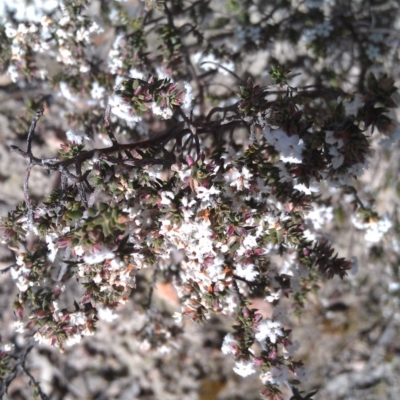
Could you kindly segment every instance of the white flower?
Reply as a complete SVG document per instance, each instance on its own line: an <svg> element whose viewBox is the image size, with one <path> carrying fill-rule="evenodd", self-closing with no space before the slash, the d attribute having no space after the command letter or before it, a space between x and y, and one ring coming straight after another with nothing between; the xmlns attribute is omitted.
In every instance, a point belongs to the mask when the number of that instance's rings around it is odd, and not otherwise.
<svg viewBox="0 0 400 400"><path fill-rule="evenodd" d="M254 365L251 361L243 361L241 360L236 362L234 367L233 368L234 372L243 377L246 377L256 372Z"/></svg>
<svg viewBox="0 0 400 400"><path fill-rule="evenodd" d="M52 339L50 338L48 338L42 335L41 332L37 331L34 335L33 337L37 342L38 340L39 344L51 345Z"/></svg>
<svg viewBox="0 0 400 400"><path fill-rule="evenodd" d="M221 349L222 353L225 354L236 354L238 349L239 342L238 341L234 339L233 335L230 333L229 333L224 337L223 342Z"/></svg>
<svg viewBox="0 0 400 400"><path fill-rule="evenodd" d="M337 169L343 164L344 160L344 155L340 153L336 147L332 146L331 146L329 150L329 153L332 157L332 161L331 159L332 165L333 169Z"/></svg>
<svg viewBox="0 0 400 400"><path fill-rule="evenodd" d="M294 369L294 374L297 380L301 381L299 382L303 382L307 381L310 374L308 368L304 367L299 367Z"/></svg>
<svg viewBox="0 0 400 400"><path fill-rule="evenodd" d="M71 91L67 83L63 81L62 80L59 84L61 95L68 100L72 101L70 102L75 102L79 100L79 97L74 95Z"/></svg>
<svg viewBox="0 0 400 400"><path fill-rule="evenodd" d="M282 129L272 130L268 126L264 129L263 133L266 140L270 145L274 146L276 150L280 153L280 158L283 162L298 163L302 163L302 153L305 146L303 140L297 135L288 136Z"/></svg>
<svg viewBox="0 0 400 400"><path fill-rule="evenodd" d="M357 115L358 111L361 107L362 106L363 98L360 94L356 94L351 102L345 101L342 102L343 105L347 116L352 115Z"/></svg>
<svg viewBox="0 0 400 400"><path fill-rule="evenodd" d="M93 83L91 91L91 97L96 100L102 99L104 96L105 92L105 88L99 85L99 84L97 81Z"/></svg>
<svg viewBox="0 0 400 400"><path fill-rule="evenodd" d="M160 116L164 119L168 119L172 118L173 114L173 111L169 108L168 107L162 108L161 107L156 104L158 103L153 102L152 105L152 109L153 113Z"/></svg>
<svg viewBox="0 0 400 400"><path fill-rule="evenodd" d="M15 37L17 33L17 29L15 29L15 28L11 22L7 22L5 25L5 33L7 37L11 38Z"/></svg>
<svg viewBox="0 0 400 400"><path fill-rule="evenodd" d="M228 69L230 71L235 71L235 66L232 61L226 62L219 60L212 54L205 55L205 54L198 52L193 56L193 60L195 64L200 64L201 68L207 71L209 70L216 69L220 66L224 67L226 69L219 68L219 72L224 75L229 75Z"/></svg>
<svg viewBox="0 0 400 400"><path fill-rule="evenodd" d="M163 191L161 194L161 204L164 205L169 205L173 202L170 200L173 200L175 196L173 192L169 191Z"/></svg>
<svg viewBox="0 0 400 400"><path fill-rule="evenodd" d="M195 196L203 201L210 201L210 196L213 195L221 193L219 192L221 191L217 189L213 186L212 185L209 189L203 186L199 186L197 192L197 196Z"/></svg>
<svg viewBox="0 0 400 400"><path fill-rule="evenodd" d="M269 302L273 302L280 299L281 297L282 292L281 289L278 290L274 292L272 290L268 296L266 296L265 300L267 300Z"/></svg>
<svg viewBox="0 0 400 400"><path fill-rule="evenodd" d="M379 47L375 45L371 44L369 44L367 49L366 52L367 57L372 61L373 61L378 57L380 56L380 52L381 52Z"/></svg>
<svg viewBox="0 0 400 400"><path fill-rule="evenodd" d="M255 279L259 274L259 272L255 269L253 264L249 264L245 265L241 264L239 264L235 266L236 273L238 276L243 278L248 281L254 281Z"/></svg>
<svg viewBox="0 0 400 400"><path fill-rule="evenodd" d="M325 142L329 144L334 145L338 148L340 149L341 148L344 146L344 141L340 138L335 137L333 131L326 131L325 136Z"/></svg>
<svg viewBox="0 0 400 400"><path fill-rule="evenodd" d="M78 42L84 42L89 43L90 41L89 37L90 33L88 30L86 30L82 25L75 33L75 37Z"/></svg>
<svg viewBox="0 0 400 400"><path fill-rule="evenodd" d="M51 234L46 235L46 241L48 252L47 256L50 261L53 262L54 262L56 256L58 251L58 248L56 247L54 242L58 237L55 233L51 233Z"/></svg>
<svg viewBox="0 0 400 400"><path fill-rule="evenodd" d="M57 61L60 61L67 65L74 65L76 64L76 60L72 55L71 51L65 47L63 46L62 45L59 49L59 57L57 57Z"/></svg>
<svg viewBox="0 0 400 400"><path fill-rule="evenodd" d="M132 107L129 101L115 94L109 97L109 101L108 103L111 108L111 112L118 117L128 122L138 122L142 120L142 117L135 115Z"/></svg>
<svg viewBox="0 0 400 400"><path fill-rule="evenodd" d="M21 333L23 333L25 330L25 324L20 320L18 320L14 322L14 327L16 332Z"/></svg>
<svg viewBox="0 0 400 400"><path fill-rule="evenodd" d="M129 77L135 79L145 79L144 74L136 69L135 68L131 68L129 71Z"/></svg>
<svg viewBox="0 0 400 400"><path fill-rule="evenodd" d="M307 225L311 225L313 230L320 229L325 225L332 221L334 216L332 207L320 206L315 203L313 209L308 212L306 219L308 223Z"/></svg>
<svg viewBox="0 0 400 400"><path fill-rule="evenodd" d="M8 343L4 345L2 350L6 352L12 351L15 347L15 345L11 343Z"/></svg>
<svg viewBox="0 0 400 400"><path fill-rule="evenodd" d="M313 192L315 193L319 191L319 188L315 185L311 185L308 187L304 184L295 184L293 188L308 195L312 194Z"/></svg>
<svg viewBox="0 0 400 400"><path fill-rule="evenodd" d="M28 281L27 277L29 277L30 271L29 269L24 266L22 266L18 269L12 268L10 270L11 276L20 291L23 292L27 291L29 287L33 285L33 283Z"/></svg>
<svg viewBox="0 0 400 400"><path fill-rule="evenodd" d="M185 94L184 101L183 99L182 109L188 111L189 111L192 105L194 97L193 96L193 91L192 87L189 82L184 82Z"/></svg>
<svg viewBox="0 0 400 400"><path fill-rule="evenodd" d="M65 345L69 347L74 345L78 343L82 340L82 335L77 333L72 336L68 337L69 338L65 341Z"/></svg>
<svg viewBox="0 0 400 400"><path fill-rule="evenodd" d="M76 326L81 325L85 325L87 321L87 319L86 315L82 312L78 312L70 314L70 322L71 324Z"/></svg>
<svg viewBox="0 0 400 400"><path fill-rule="evenodd" d="M112 309L108 308L98 308L98 317L102 320L106 321L107 322L112 322L113 320L118 318L118 315L114 313Z"/></svg>
<svg viewBox="0 0 400 400"><path fill-rule="evenodd" d="M300 343L297 341L294 342L294 343L283 346L282 353L285 359L287 359L292 356L293 356L294 352L300 348Z"/></svg>
<svg viewBox="0 0 400 400"><path fill-rule="evenodd" d="M173 316L172 317L175 321L176 324L179 325L182 323L183 316L181 312L174 312Z"/></svg>
<svg viewBox="0 0 400 400"><path fill-rule="evenodd" d="M84 138L88 140L89 140L89 137L83 133L71 129L66 132L66 136L68 140L72 143L78 144L82 144Z"/></svg>
<svg viewBox="0 0 400 400"><path fill-rule="evenodd" d="M19 71L15 65L13 64L11 64L8 66L7 73L10 77L12 81L12 82L17 83L21 76Z"/></svg>
<svg viewBox="0 0 400 400"><path fill-rule="evenodd" d="M253 176L250 172L246 167L243 167L241 172L237 169L234 167L228 171L224 174L224 178L229 182L230 182L230 186L236 186L237 190L241 191L245 188L249 189L250 185L249 181Z"/></svg>
<svg viewBox="0 0 400 400"><path fill-rule="evenodd" d="M106 248L104 248L104 249L91 251L91 254L86 254L83 258L85 263L91 265L101 263L106 260L108 259L112 259L115 257L115 253L114 253L110 250Z"/></svg>
<svg viewBox="0 0 400 400"><path fill-rule="evenodd" d="M377 243L382 240L383 236L389 231L393 224L391 220L386 216L381 219L377 221L373 221L364 223L357 218L353 216L351 218L353 224L357 229L361 229L366 230L365 237L365 241L372 243Z"/></svg>
<svg viewBox="0 0 400 400"><path fill-rule="evenodd" d="M272 343L276 343L277 338L278 336L282 336L284 335L281 324L278 322L273 321L269 319L266 320L261 322L260 322L256 330L256 332L255 336L257 340L261 342L268 338Z"/></svg>
<svg viewBox="0 0 400 400"><path fill-rule="evenodd" d="M260 375L260 378L263 383L269 383L278 385L287 382L289 378L289 372L288 367L284 366L280 367L273 367L271 370Z"/></svg>

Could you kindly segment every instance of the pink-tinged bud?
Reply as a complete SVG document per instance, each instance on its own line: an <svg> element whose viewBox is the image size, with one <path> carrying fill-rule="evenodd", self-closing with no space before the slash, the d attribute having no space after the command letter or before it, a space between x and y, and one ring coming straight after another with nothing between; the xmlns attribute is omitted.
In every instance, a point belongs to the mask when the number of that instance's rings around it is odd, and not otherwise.
<svg viewBox="0 0 400 400"><path fill-rule="evenodd" d="M258 256L264 254L265 252L265 250L260 248L256 249L253 251L254 254Z"/></svg>
<svg viewBox="0 0 400 400"><path fill-rule="evenodd" d="M227 236L231 236L234 232L235 231L235 227L232 225L231 225L228 227Z"/></svg>
<svg viewBox="0 0 400 400"><path fill-rule="evenodd" d="M70 238L62 237L57 240L57 247L60 248L64 248L68 246L72 243L72 239Z"/></svg>
<svg viewBox="0 0 400 400"><path fill-rule="evenodd" d="M310 250L311 249L305 248L303 250L303 255L307 257L308 256L309 256L311 252Z"/></svg>
<svg viewBox="0 0 400 400"><path fill-rule="evenodd" d="M15 233L16 232L12 229L8 228L6 230L5 228L4 235L6 240L11 240L13 237Z"/></svg>
<svg viewBox="0 0 400 400"><path fill-rule="evenodd" d="M41 310L37 310L32 312L32 315L38 319L41 319L47 317L49 315L47 311Z"/></svg>
<svg viewBox="0 0 400 400"><path fill-rule="evenodd" d="M244 217L244 219L245 221L252 217L253 215L253 213L251 212L247 213L246 213Z"/></svg>
<svg viewBox="0 0 400 400"><path fill-rule="evenodd" d="M260 357L253 357L253 362L255 366L255 367L259 368L260 367L264 364L264 360Z"/></svg>
<svg viewBox="0 0 400 400"><path fill-rule="evenodd" d="M170 84L167 90L168 93L171 93L176 89L177 85L175 82L174 84Z"/></svg>
<svg viewBox="0 0 400 400"><path fill-rule="evenodd" d="M62 322L67 322L67 324L70 320L70 315L68 314L66 314L64 315L60 318L61 323Z"/></svg>
<svg viewBox="0 0 400 400"><path fill-rule="evenodd" d="M238 235L243 236L247 236L247 230L245 228L241 227L236 227L236 231Z"/></svg>
<svg viewBox="0 0 400 400"><path fill-rule="evenodd" d="M203 151L201 151L199 155L199 159L204 162L205 158L205 152Z"/></svg>
<svg viewBox="0 0 400 400"><path fill-rule="evenodd" d="M250 89L254 88L253 87L253 82L251 78L249 77L247 81L247 87Z"/></svg>
<svg viewBox="0 0 400 400"><path fill-rule="evenodd" d="M246 319L249 318L250 318L251 314L250 310L246 307L245 306L242 310L243 315Z"/></svg>
<svg viewBox="0 0 400 400"><path fill-rule="evenodd" d="M255 313L253 318L254 318L255 321L258 322L262 320L263 318L262 314L258 313Z"/></svg>
<svg viewBox="0 0 400 400"><path fill-rule="evenodd" d="M15 310L17 316L19 320L22 320L23 318L23 314L24 310L23 307L17 307Z"/></svg>
<svg viewBox="0 0 400 400"><path fill-rule="evenodd" d="M69 150L69 146L65 144L61 144L60 146L63 151L67 152Z"/></svg>
<svg viewBox="0 0 400 400"><path fill-rule="evenodd" d="M286 338L282 339L281 343L286 347L292 345L293 343L292 341Z"/></svg>
<svg viewBox="0 0 400 400"><path fill-rule="evenodd" d="M99 252L101 252L102 248L101 244L97 243L98 244L93 244L95 245L91 248L90 253L93 254Z"/></svg>
<svg viewBox="0 0 400 400"><path fill-rule="evenodd" d="M191 167L195 164L195 163L193 159L190 155L187 155L186 157L186 161L190 168Z"/></svg>
<svg viewBox="0 0 400 400"><path fill-rule="evenodd" d="M55 346L57 342L57 338L55 336L53 337L52 337L50 342L51 346Z"/></svg>
<svg viewBox="0 0 400 400"><path fill-rule="evenodd" d="M208 266L212 264L215 258L216 257L214 257L208 256L210 257L206 257L203 262L204 262L205 265Z"/></svg>
<svg viewBox="0 0 400 400"><path fill-rule="evenodd" d="M272 350L268 355L268 359L271 360L275 360L277 358L278 354L279 353L275 350Z"/></svg>
<svg viewBox="0 0 400 400"><path fill-rule="evenodd" d="M137 96L138 96L143 92L144 88L142 86L138 86L134 92L134 95Z"/></svg>
<svg viewBox="0 0 400 400"><path fill-rule="evenodd" d="M95 243L99 240L100 236L100 232L98 231L90 231L89 233L88 231L88 236L90 240L94 243Z"/></svg>

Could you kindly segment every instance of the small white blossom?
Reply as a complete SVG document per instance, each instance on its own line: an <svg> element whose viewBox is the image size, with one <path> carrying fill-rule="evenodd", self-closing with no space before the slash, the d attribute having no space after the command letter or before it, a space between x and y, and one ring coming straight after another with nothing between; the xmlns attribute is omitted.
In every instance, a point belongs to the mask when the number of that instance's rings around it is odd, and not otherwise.
<svg viewBox="0 0 400 400"><path fill-rule="evenodd" d="M235 365L233 368L234 372L243 377L246 377L256 372L254 365L251 361L246 361L238 360L240 361L236 361Z"/></svg>
<svg viewBox="0 0 400 400"><path fill-rule="evenodd" d="M276 385L282 384L287 382L289 378L289 371L288 367L284 366L280 366L282 367L274 367L269 371L262 374L260 376L261 381L265 384L265 383L278 384Z"/></svg>
<svg viewBox="0 0 400 400"><path fill-rule="evenodd" d="M37 341L39 342L39 344L51 345L52 339L44 336L40 331L38 331L34 334L33 338Z"/></svg>
<svg viewBox="0 0 400 400"><path fill-rule="evenodd" d="M85 139L89 139L87 136L81 133L71 129L66 132L66 136L69 142L77 144L82 144L84 137Z"/></svg>
<svg viewBox="0 0 400 400"><path fill-rule="evenodd" d="M168 107L162 108L159 106L154 102L152 104L152 109L153 113L160 116L164 119L168 119L172 118L173 114L173 111L169 108Z"/></svg>
<svg viewBox="0 0 400 400"><path fill-rule="evenodd" d="M232 61L226 62L219 60L212 54L205 55L205 54L198 52L193 56L193 60L195 64L199 64L201 68L207 71L214 69L219 69L219 72L224 75L229 75L228 69L230 71L235 71L235 66ZM218 67L220 66L224 67L225 69Z"/></svg>
<svg viewBox="0 0 400 400"><path fill-rule="evenodd" d="M10 38L14 38L17 34L18 31L15 28L11 22L7 22L5 25L5 32L6 36Z"/></svg>
<svg viewBox="0 0 400 400"><path fill-rule="evenodd" d="M14 322L14 327L16 332L20 333L24 333L25 329L25 324L20 320L18 320Z"/></svg>
<svg viewBox="0 0 400 400"><path fill-rule="evenodd" d="M225 354L236 354L238 349L239 343L238 341L234 339L233 335L230 333L229 333L224 337L223 342L221 349L222 353Z"/></svg>
<svg viewBox="0 0 400 400"><path fill-rule="evenodd" d="M280 158L283 162L298 163L302 163L302 153L304 148L305 148L303 140L297 135L288 136L283 130L279 129L273 130L268 126L264 128L263 133L266 140L270 145L274 146L276 150L280 153Z"/></svg>
<svg viewBox="0 0 400 400"><path fill-rule="evenodd" d="M297 380L301 381L299 382L303 382L307 381L310 375L310 372L308 368L304 367L299 367L294 369L294 374Z"/></svg>
<svg viewBox="0 0 400 400"><path fill-rule="evenodd" d="M58 249L55 245L55 241L58 237L55 233L51 233L51 234L46 235L46 241L48 252L47 256L50 261L53 262L54 262L56 256L58 251Z"/></svg>
<svg viewBox="0 0 400 400"><path fill-rule="evenodd" d="M118 318L118 315L114 313L112 309L99 307L98 310L98 317L102 320L106 321L107 322L112 322L113 320Z"/></svg>
<svg viewBox="0 0 400 400"><path fill-rule="evenodd" d="M277 339L278 336L282 336L284 335L281 324L278 322L268 319L259 323L259 324L256 330L255 336L257 340L261 342L268 338L272 343L276 343Z"/></svg>
<svg viewBox="0 0 400 400"><path fill-rule="evenodd" d="M135 115L129 100L125 99L120 96L113 94L109 99L109 103L108 103L111 108L111 112L118 117L128 122L138 122L142 120L142 117Z"/></svg>
<svg viewBox="0 0 400 400"><path fill-rule="evenodd" d="M209 189L203 186L199 186L197 191L197 195L196 197L202 200L207 202L210 201L210 196L212 195L219 194L220 192L220 190L216 189L214 185L210 188Z"/></svg>
<svg viewBox="0 0 400 400"><path fill-rule="evenodd" d="M248 281L254 281L259 274L259 272L255 269L253 264L249 264L245 265L241 264L239 264L235 266L235 271L238 276L243 278Z"/></svg>
<svg viewBox="0 0 400 400"><path fill-rule="evenodd" d="M2 349L3 351L7 352L12 351L15 347L15 345L11 343L8 343L4 345Z"/></svg>
<svg viewBox="0 0 400 400"><path fill-rule="evenodd" d="M69 347L70 347L76 344L81 342L82 338L81 334L80 334L77 333L72 336L69 336L65 342L65 345Z"/></svg>
<svg viewBox="0 0 400 400"><path fill-rule="evenodd" d="M98 82L97 81L93 83L91 91L91 97L96 100L103 99L106 90L104 87L100 86Z"/></svg>
<svg viewBox="0 0 400 400"><path fill-rule="evenodd" d="M87 319L86 315L82 312L78 312L70 314L70 322L71 324L76 326L81 325L85 325L87 321Z"/></svg>
<svg viewBox="0 0 400 400"><path fill-rule="evenodd" d="M368 58L372 61L373 61L380 56L381 52L380 48L378 46L371 44L369 44L366 50L366 54Z"/></svg>
<svg viewBox="0 0 400 400"><path fill-rule="evenodd" d="M193 91L192 87L189 82L184 82L185 94L183 102L182 107L183 110L188 111L191 109L194 98L193 95Z"/></svg>
<svg viewBox="0 0 400 400"><path fill-rule="evenodd" d="M86 254L83 258L85 263L91 265L101 263L108 259L112 260L115 256L115 253L106 248L99 250L95 250L88 254Z"/></svg>

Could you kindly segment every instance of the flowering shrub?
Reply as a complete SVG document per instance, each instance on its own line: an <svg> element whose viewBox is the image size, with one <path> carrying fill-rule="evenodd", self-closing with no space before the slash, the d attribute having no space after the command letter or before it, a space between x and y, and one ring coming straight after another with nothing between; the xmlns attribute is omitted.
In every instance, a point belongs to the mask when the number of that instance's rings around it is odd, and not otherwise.
<svg viewBox="0 0 400 400"><path fill-rule="evenodd" d="M213 3L212 2L148 1L134 9L122 2L101 2L98 18L86 1L33 3L31 12L22 12L14 3L6 2L2 20L2 66L15 84L25 90L36 85L49 89L65 102L66 138L56 157L43 158L33 154L32 145L38 130L50 120L43 108L44 97L30 108L37 108L28 130L27 148L11 147L28 162L24 186L25 200L1 224L2 239L15 251L16 263L8 268L20 292L14 304L18 332L32 332L35 341L64 349L95 333L99 313L107 313L111 320L118 305L127 302L139 276L151 271L173 284L180 299L181 311L173 316L178 326L184 318L203 323L215 314L232 318L232 328L223 339L221 351L235 359L234 371L244 377L258 372L266 399L281 399L282 384L289 386L295 398L311 398L314 392L302 397L297 387L307 376L307 369L295 354L296 346L290 329L285 327L286 315L279 303L282 298L289 298L296 313L300 313L309 292L316 290L321 279L345 277L353 262L338 256L324 234L324 225L333 218L328 189L350 195L356 227L363 229L379 219L375 212L362 204L352 183L369 167L372 134L389 132L393 123L387 111L396 106L393 96L396 91L393 78L370 70L384 54L391 56L389 33L380 30L392 16L384 13L371 28L375 36L368 35L362 9L342 10L340 1L273 2L269 7L250 2L227 1L227 16L219 16ZM36 166L61 176L60 186L41 202L32 201L29 188L30 171ZM152 335L143 338L153 349L168 345L168 339L178 335L176 327L149 317L146 323ZM250 55L264 49L269 51L269 83L265 74L250 72L243 66ZM5 348L0 357L3 393L15 375L10 354ZM64 293L73 279L83 288L83 295L72 304L61 305ZM266 319L252 305L252 299L261 294L272 305L273 313ZM102 62L97 60L96 44L109 40L109 51ZM339 60L329 51L345 41L343 57ZM148 314L153 296L149 281L149 296L143 312ZM377 230L384 234L391 223L383 219ZM292 76L287 68L304 72L304 76ZM44 52L49 59L46 65L40 65ZM307 69L300 70L302 53ZM38 385L38 396L46 398Z"/></svg>

